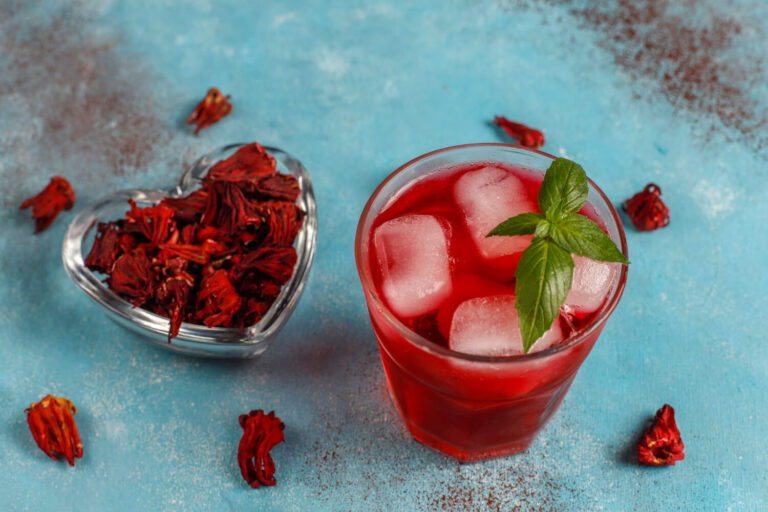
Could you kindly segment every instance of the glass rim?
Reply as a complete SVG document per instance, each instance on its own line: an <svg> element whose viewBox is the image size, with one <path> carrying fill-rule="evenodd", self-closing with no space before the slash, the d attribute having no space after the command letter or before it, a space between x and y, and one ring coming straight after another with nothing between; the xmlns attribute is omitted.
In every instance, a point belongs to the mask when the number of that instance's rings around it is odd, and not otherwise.
<svg viewBox="0 0 768 512"><path fill-rule="evenodd" d="M466 149L487 147L513 149L525 153L535 154L554 160L558 157L541 151L512 144L500 143L473 143L446 147L423 154L401 165L386 177L377 187L368 199L358 222L355 239L355 256L357 268L365 293L370 295L388 323L392 326L408 341L414 342L427 351L451 358L474 362L497 363L511 363L529 361L550 356L579 345L591 337L607 320L617 306L625 288L627 276L627 264L620 264L618 283L612 295L599 314L582 330L554 346L538 352L504 356L490 356L462 353L443 347L415 332L398 319L378 294L368 264L362 256L362 250L367 240L363 240L364 225L370 216L379 213L372 211L373 204L386 186L397 176L422 161L434 156ZM613 221L617 228L622 253L628 258L628 248L624 228L618 213L609 198L592 180L588 178L589 184L607 205L611 216L607 221Z"/></svg>

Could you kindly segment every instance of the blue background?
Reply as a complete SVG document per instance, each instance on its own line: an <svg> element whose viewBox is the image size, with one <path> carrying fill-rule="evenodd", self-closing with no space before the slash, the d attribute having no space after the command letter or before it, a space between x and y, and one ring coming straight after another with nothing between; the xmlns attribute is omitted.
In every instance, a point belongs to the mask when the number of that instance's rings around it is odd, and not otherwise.
<svg viewBox="0 0 768 512"><path fill-rule="evenodd" d="M162 1L43 3L1 0L0 5L0 364L0 495L4 508L15 510L462 510L764 510L768 507L767 338L765 325L767 192L766 5L759 0L744 0L725 7L714 0L686 4L680 11L660 0L603 4L602 18L577 0L512 1L308 2ZM425 152L454 144L507 140L488 123L498 113L529 124L546 133L545 151L577 160L617 205L652 180L660 185L673 220L668 228L647 234L627 229L632 263L625 295L558 413L525 454L463 466L410 440L390 401L354 264L353 241L357 218L374 187L397 166ZM312 174L319 207L319 249L305 295L277 343L259 360L222 362L179 357L151 347L115 325L67 279L60 261L60 242L73 212L64 212L47 231L34 237L30 213L16 210L23 199L37 193L55 173L69 178L77 193L75 211L112 189L172 185L193 159L223 144L253 140L281 147L300 158ZM275 448L278 486L253 491L241 480L235 459L239 436L238 415L254 408L274 409L286 424L286 442ZM74 469L48 459L33 443L22 410L49 392L73 399L86 453ZM687 458L672 468L643 468L633 463L634 446L648 419L665 402L675 406ZM182 121L213 84L232 96L234 114L194 138ZM717 76L709 82L698 80L696 61Z"/></svg>

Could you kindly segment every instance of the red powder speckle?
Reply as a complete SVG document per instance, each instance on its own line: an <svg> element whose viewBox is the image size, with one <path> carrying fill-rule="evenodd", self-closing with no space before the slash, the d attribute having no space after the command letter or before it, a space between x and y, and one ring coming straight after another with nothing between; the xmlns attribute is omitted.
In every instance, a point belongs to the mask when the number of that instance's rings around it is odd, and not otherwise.
<svg viewBox="0 0 768 512"><path fill-rule="evenodd" d="M101 36L83 6L70 6L51 15L34 5L11 1L0 1L0 53L5 57L0 63L0 100L3 110L11 117L4 120L0 148L19 169L14 175L19 180L32 173L61 173L77 181L88 181L106 174L116 175L144 170L152 159L156 148L170 139L171 131L157 116L151 93L151 79L139 61L117 53L118 35Z"/></svg>
<svg viewBox="0 0 768 512"><path fill-rule="evenodd" d="M695 132L704 133L707 142L714 142L713 134L719 133L727 139L740 139L749 147L758 152L768 147L768 103L756 96L765 90L766 77L763 27L754 25L748 14L748 3L740 9L726 9L716 1L620 0L613 2L596 2L580 0L542 0L538 6L564 7L572 16L578 28L596 31L598 44L612 55L614 64L625 73L634 87L633 96L637 99L653 101L664 99L677 110L692 115L696 124ZM521 6L534 7L536 3L524 2Z"/></svg>
<svg viewBox="0 0 768 512"><path fill-rule="evenodd" d="M681 110L710 116L728 129L733 129L742 135L747 142L761 146L766 143L766 109L751 95L763 80L763 62L745 47L738 51L743 31L742 22L721 12L715 12L704 3L688 2L681 9L679 3L675 6L668 0L620 0L612 8L604 9L596 2L593 7L572 10L573 14L587 26L600 31L603 35L601 44L613 54L615 63L635 79L647 78L652 80L653 86L648 97L659 95Z"/></svg>
<svg viewBox="0 0 768 512"><path fill-rule="evenodd" d="M579 495L578 490L562 482L545 472L535 474L523 474L516 470L510 470L502 475L485 463L480 462L474 471L463 471L461 466L457 467L455 478L447 479L435 486L435 491L419 496L419 502L424 503L424 509L438 511L481 510L491 512L551 512L563 510L573 498Z"/></svg>

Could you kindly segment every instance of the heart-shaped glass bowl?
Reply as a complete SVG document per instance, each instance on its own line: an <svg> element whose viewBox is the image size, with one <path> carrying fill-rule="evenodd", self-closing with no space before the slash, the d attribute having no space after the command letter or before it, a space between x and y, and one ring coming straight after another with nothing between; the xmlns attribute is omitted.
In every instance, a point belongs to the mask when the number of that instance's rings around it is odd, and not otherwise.
<svg viewBox="0 0 768 512"><path fill-rule="evenodd" d="M116 220L123 217L128 208L127 200L132 199L140 206L154 204L167 197L179 197L198 189L202 179L214 164L232 155L242 144L233 144L214 151L200 158L182 177L179 185L170 190L142 189L123 190L105 196L84 208L73 220L69 226L63 242L62 257L67 274L84 292L100 305L112 320L157 346L172 351L195 356L225 358L251 358L262 354L269 346L296 306L307 281L316 246L317 226L316 205L309 175L299 160L278 148L264 147L277 161L277 171L295 176L302 191L297 201L298 206L306 212L306 217L294 243L297 253L297 262L293 274L269 309L258 323L246 328L209 327L183 322L178 335L168 344L169 319L132 305L102 283L103 275L98 276L84 266L84 254L92 247L97 222Z"/></svg>

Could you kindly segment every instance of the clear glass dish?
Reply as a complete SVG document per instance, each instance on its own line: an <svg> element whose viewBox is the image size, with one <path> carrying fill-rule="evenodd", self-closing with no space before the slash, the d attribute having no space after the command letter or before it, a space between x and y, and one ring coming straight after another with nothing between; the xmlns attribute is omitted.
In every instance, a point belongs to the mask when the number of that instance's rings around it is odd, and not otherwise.
<svg viewBox="0 0 768 512"><path fill-rule="evenodd" d="M246 328L207 327L202 325L182 323L178 336L168 343L169 319L135 306L114 293L102 283L103 279L84 266L84 254L92 247L97 222L115 220L122 217L128 209L127 199L132 199L140 206L156 203L166 197L183 196L199 188L202 179L214 164L232 155L242 144L231 144L205 155L183 174L178 186L169 190L137 189L119 191L103 197L84 208L73 220L69 226L63 242L62 257L66 272L76 285L101 306L110 319L158 347L184 354L204 357L227 358L251 358L260 355L268 348L295 308L307 281L316 246L317 226L316 205L309 174L299 160L278 148L264 147L276 159L278 171L294 175L298 180L301 190L297 203L307 214L294 244L297 251L297 262L293 275L283 287L275 302L258 323Z"/></svg>

